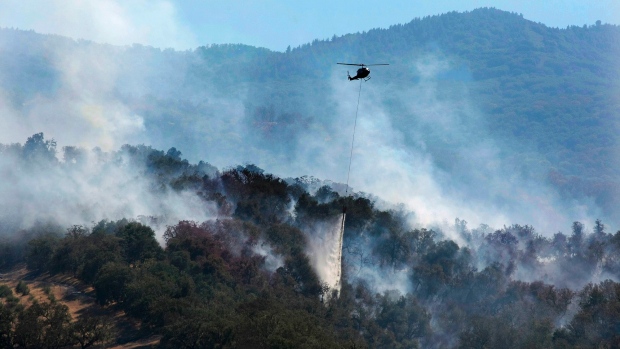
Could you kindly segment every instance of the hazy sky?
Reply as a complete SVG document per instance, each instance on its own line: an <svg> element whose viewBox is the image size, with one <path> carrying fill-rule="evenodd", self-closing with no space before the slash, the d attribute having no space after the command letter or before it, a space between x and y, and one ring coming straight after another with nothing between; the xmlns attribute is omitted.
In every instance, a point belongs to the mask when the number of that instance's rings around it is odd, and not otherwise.
<svg viewBox="0 0 620 349"><path fill-rule="evenodd" d="M240 43L282 51L289 45L293 47L318 39L325 39L345 34L409 22L414 18L454 11L467 11L482 7L493 7L503 10L520 13L527 19L554 27L564 27L571 25L594 24L596 20L614 24L620 23L620 0L492 0L395 0L373 1L346 0L334 2L325 0L303 1L268 0L29 0L0 0L0 27L10 27L91 40L121 45L136 43L164 48L189 49L212 43Z"/></svg>

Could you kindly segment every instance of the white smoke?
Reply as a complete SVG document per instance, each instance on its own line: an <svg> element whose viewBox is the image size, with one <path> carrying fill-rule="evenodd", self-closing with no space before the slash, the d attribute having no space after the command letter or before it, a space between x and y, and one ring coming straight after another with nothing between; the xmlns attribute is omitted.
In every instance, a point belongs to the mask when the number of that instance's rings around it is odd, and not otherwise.
<svg viewBox="0 0 620 349"><path fill-rule="evenodd" d="M405 204L407 208L415 213L415 223L428 226L460 217L475 226L485 223L497 227L517 223L533 225L546 236L568 228L574 220L592 223L599 209L590 202L564 202L552 187L544 183L541 177L523 175L505 154L513 150L486 130L484 119L464 84L441 85L436 77L454 66L443 58L425 56L414 60L411 68L417 71L421 80L404 89L391 84L381 85L363 81L351 171L350 183L355 190L372 193L389 202ZM339 121L335 121L334 138L339 140L336 145L324 145L323 149L333 159L339 159L340 163L327 162L317 170L319 176L342 173L347 159L334 153L347 154L347 141L352 131L359 85L345 82L339 77L332 79L333 97L338 107ZM399 101L404 115L391 115L383 105L387 98ZM447 145L443 152L432 151L430 141L438 138ZM528 145L519 145L525 150Z"/></svg>
<svg viewBox="0 0 620 349"><path fill-rule="evenodd" d="M0 183L0 222L15 230L28 228L39 222L53 222L63 226L78 224L87 226L100 220L137 219L144 217L148 219L161 241L161 236L167 225L173 225L182 220L204 221L218 217L215 203L205 201L190 191L175 191L169 188L158 188L147 174L144 164L136 164L122 157L94 152L86 152L86 157L79 163L69 163L47 164L34 161L25 164L9 154L1 154L0 159L0 171L4 179Z"/></svg>
<svg viewBox="0 0 620 349"><path fill-rule="evenodd" d="M18 142L35 133L44 132L46 136L58 139L60 145L75 145L91 148L97 146L106 150L117 149L122 144L148 144L160 149L178 147L191 161L206 160L220 168L250 161L281 177L309 175L346 183L352 134L358 98L358 83L344 80L340 71L334 72L325 92L331 99L323 101L327 112L334 111L335 115L303 115L307 110L302 107L298 112L308 119L302 131L294 133L290 139L278 139L270 142L260 139L244 104L252 98L252 89L240 85L229 95L217 95L215 86L204 80L199 87L184 83L183 77L190 73L188 61L179 53L169 55L159 51L153 53L167 59L155 60L147 68L125 60L146 56L134 53L123 56L124 48L75 43L59 47L49 47L46 53L52 66L58 73L58 83L46 93L29 95L23 106L13 106L7 99L11 86L0 86L0 108L4 114L0 121L0 139L3 143ZM527 145L502 143L487 130L482 113L478 109L465 84L441 84L438 77L455 67L455 63L439 56L427 55L411 58L410 68L421 78L408 84L369 81L362 83L356 139L351 167L350 184L354 190L367 192L393 203L403 203L416 214L416 224L427 225L462 217L474 226L484 223L497 227L514 223L531 224L546 235L565 229L576 219L590 225L598 211L591 202L564 202L540 174L524 175L509 155L516 146L528 151ZM185 99L156 120L150 119L140 111L156 107L155 101L162 96ZM133 95L146 106L138 108L131 104ZM151 93L160 97L144 100ZM130 67L137 67L138 71L130 74ZM208 61L198 63L208 68ZM166 124L175 132L168 132Z"/></svg>
<svg viewBox="0 0 620 349"><path fill-rule="evenodd" d="M44 34L56 34L78 39L84 39L102 43L118 45L131 45L135 43L145 43L155 47L165 48L172 47L178 49L191 49L198 46L195 36L190 28L179 20L175 6L170 0L135 0L129 1L107 0L59 0L37 1L5 0L0 3L0 22L3 26L24 29L31 29Z"/></svg>
<svg viewBox="0 0 620 349"><path fill-rule="evenodd" d="M13 106L6 96L11 92L12 85L0 83L0 105L4 106L0 120L0 135L2 143L21 142L33 134L42 132L51 137L59 139L62 145L80 146L89 148L99 147L105 150L118 149L123 143L143 143L146 139L140 136L144 129L144 119L136 114L116 95L119 72L116 56L122 49L98 45L78 44L67 40L63 45L44 48L50 71L57 74L56 78L40 79L51 86L32 86L42 92L28 95L21 105ZM5 75L11 73L3 70L13 69L0 58L0 74ZM5 50L10 50L20 43L6 43ZM22 66L25 70L32 67ZM23 82L27 86L33 83Z"/></svg>
<svg viewBox="0 0 620 349"><path fill-rule="evenodd" d="M59 150L66 146L76 146L86 149L84 162L74 166L69 162L42 168L23 166L17 159L0 154L0 173L4 174L0 188L0 220L8 230L27 228L38 222L52 221L64 226L76 224L88 225L103 219L114 220L122 218L145 219L160 235L168 224L175 224L180 220L204 221L216 217L215 204L205 202L191 191L153 190L154 183L144 175L145 167L122 159L102 160L100 151L109 152L106 156L112 157L123 144L151 144L145 126L145 119L127 99L127 95L144 95L154 91L166 94L171 87L152 84L153 80L180 83L173 78L185 75L184 66L176 65L160 69L155 62L144 62L145 67L133 61L127 47L118 47L60 38L7 32L0 42L0 77L18 77L18 88L7 79L0 80L0 144L21 143L34 134L42 132L48 140L55 139ZM143 24L178 36L179 30L174 30L174 9L167 1L122 3L115 1L98 0L90 2L74 1L55 1L38 4L9 1L0 3L0 19L18 11L47 12L45 18L58 24L58 33L82 31L88 39L117 43L119 38L126 40L123 44L148 41L149 35L158 36L157 32L148 33L140 29ZM168 138L155 146L176 146ZM166 79L152 78L167 74ZM142 68L136 72L131 69L137 66ZM22 62L14 58L27 57ZM26 73L33 74L31 82ZM159 49L152 53L164 54ZM156 21L144 24L143 20Z"/></svg>

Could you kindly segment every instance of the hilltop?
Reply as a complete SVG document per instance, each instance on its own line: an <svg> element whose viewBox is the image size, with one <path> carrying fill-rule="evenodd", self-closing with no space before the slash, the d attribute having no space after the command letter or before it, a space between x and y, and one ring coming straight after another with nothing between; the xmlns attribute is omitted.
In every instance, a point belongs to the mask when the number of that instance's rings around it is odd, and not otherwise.
<svg viewBox="0 0 620 349"><path fill-rule="evenodd" d="M13 29L0 29L0 274L0 347L87 347L85 340L98 336L95 345L149 345L161 348L466 348L478 347L525 348L619 347L620 287L620 163L617 158L620 27L599 23L581 27L550 28L512 13L488 8L415 19L406 24L319 40L280 53L245 45L210 45L183 52L136 45L120 47ZM346 207L340 292L320 278L332 249L324 233L339 222ZM347 81L342 61L391 64L373 70L371 80L360 85ZM353 154L351 188L343 189L349 154ZM352 123L357 124L356 145L351 153ZM354 120L359 95L359 120Z"/></svg>
<svg viewBox="0 0 620 349"><path fill-rule="evenodd" d="M483 225L472 230L460 219L442 228L412 227L411 214L400 207L388 209L363 193L338 194L337 185L306 178L279 178L251 164L221 171L204 162L190 164L174 147L165 152L142 145L126 145L112 153L65 146L63 161L57 160L55 144L37 133L24 143L0 146L1 159L12 161L1 169L8 179L20 173L24 182L45 183L29 195L20 192L21 206L11 212L18 217L1 216L0 263L0 341L4 347L70 347L94 337L98 343L126 343L128 336L161 348L299 348L469 348L473 347L540 348L616 347L618 343L620 284L620 232L613 233L599 220L591 228L575 220L569 234L558 233L545 238L532 226L515 224L495 230ZM340 292L330 288L319 276L329 257L317 246L325 226L339 225L343 207L347 208L342 254L343 266ZM55 285L82 291L76 303ZM28 214L34 209L39 213L37 222L28 226ZM139 327L139 331L122 332L122 322ZM80 222L91 217L110 217L89 224ZM100 311L91 313L75 307L86 305ZM77 183L85 187L81 192L74 192ZM60 191L62 200L53 201Z"/></svg>
<svg viewBox="0 0 620 349"><path fill-rule="evenodd" d="M355 179L364 191L380 190L381 184L364 179L404 172L411 173L399 181L408 190L406 199L398 192L387 194L390 201L406 201L414 211L429 197L448 197L432 206L453 207L457 202L474 201L479 213L450 209L451 216L477 216L491 207L502 207L501 212L484 213L486 220L503 214L526 224L544 207L551 207L562 226L544 227L552 232L569 227L567 217L579 214L584 219L602 218L617 225L620 165L615 155L618 142L618 99L620 28L599 23L581 27L553 28L529 21L518 14L485 7L477 10L415 19L406 24L319 40L280 53L244 45L210 45L183 52L135 45L118 47L11 29L0 29L0 74L2 97L8 107L4 122L24 139L39 130L68 144L91 146L145 143L161 148L178 147L191 161L206 160L221 167L249 161L284 176L313 175L342 182L342 165L346 160L356 87L346 85L345 70L334 62L390 62L390 68L375 68L361 104L362 132ZM425 192L416 185L420 176L429 178L439 190ZM395 168L376 168L374 159L387 157ZM521 192L526 201L515 201L514 192ZM372 129L382 129L382 133L373 136ZM542 218L533 223L543 226ZM483 186L487 191L471 190Z"/></svg>

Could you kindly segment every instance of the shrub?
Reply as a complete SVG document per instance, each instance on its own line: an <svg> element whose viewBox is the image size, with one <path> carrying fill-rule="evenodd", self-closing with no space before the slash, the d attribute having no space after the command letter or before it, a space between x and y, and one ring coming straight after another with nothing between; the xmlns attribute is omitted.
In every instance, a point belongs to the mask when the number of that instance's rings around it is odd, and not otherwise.
<svg viewBox="0 0 620 349"><path fill-rule="evenodd" d="M8 285L4 284L0 285L0 298L4 298L9 296L13 294L12 290L11 289Z"/></svg>
<svg viewBox="0 0 620 349"><path fill-rule="evenodd" d="M17 284L17 285L15 289L17 293L24 295L24 296L29 294L29 288L27 284L25 282L21 281Z"/></svg>

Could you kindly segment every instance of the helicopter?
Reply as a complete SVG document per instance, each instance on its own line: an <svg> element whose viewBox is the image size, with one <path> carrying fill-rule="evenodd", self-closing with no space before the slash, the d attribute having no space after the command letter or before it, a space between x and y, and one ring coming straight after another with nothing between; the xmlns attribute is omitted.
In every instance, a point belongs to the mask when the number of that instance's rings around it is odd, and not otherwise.
<svg viewBox="0 0 620 349"><path fill-rule="evenodd" d="M338 63L336 64L345 65L359 66L362 67L357 70L357 74L353 77L350 76L349 72L347 72L348 77L349 81L355 80L362 79L367 82L370 78L369 75L371 70L366 67L371 66L390 65L388 64L372 64L350 63Z"/></svg>

